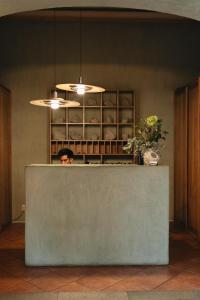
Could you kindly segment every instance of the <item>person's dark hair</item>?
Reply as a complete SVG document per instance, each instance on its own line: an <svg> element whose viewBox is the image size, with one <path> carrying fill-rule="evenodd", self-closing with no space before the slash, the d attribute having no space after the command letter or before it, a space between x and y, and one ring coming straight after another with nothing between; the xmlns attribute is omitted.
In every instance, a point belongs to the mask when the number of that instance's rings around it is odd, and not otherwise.
<svg viewBox="0 0 200 300"><path fill-rule="evenodd" d="M64 148L60 150L59 149L58 156L60 159L63 155L67 155L69 159L70 158L73 158L73 151L67 148Z"/></svg>

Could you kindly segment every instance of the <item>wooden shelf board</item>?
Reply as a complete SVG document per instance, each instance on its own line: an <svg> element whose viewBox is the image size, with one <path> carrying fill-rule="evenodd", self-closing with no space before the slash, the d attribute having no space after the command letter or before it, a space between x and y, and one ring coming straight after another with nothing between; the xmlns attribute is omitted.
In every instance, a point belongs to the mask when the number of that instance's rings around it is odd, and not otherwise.
<svg viewBox="0 0 200 300"><path fill-rule="evenodd" d="M127 140L51 140L51 142L84 142L82 143L87 142L107 142L111 143L110 142L114 143L118 142L122 142L126 143L125 142L127 143Z"/></svg>
<svg viewBox="0 0 200 300"><path fill-rule="evenodd" d="M134 155L132 154L107 154L109 153L105 154L87 154L83 153L85 154L81 153L83 154L74 154L74 156L128 156L132 157ZM57 156L57 154L52 154L52 156Z"/></svg>
<svg viewBox="0 0 200 300"><path fill-rule="evenodd" d="M117 105L112 105L114 106L102 106L102 109L117 109Z"/></svg>
<svg viewBox="0 0 200 300"><path fill-rule="evenodd" d="M101 126L101 123L92 123L89 122L82 124L85 125L83 124L87 125L92 125L97 126Z"/></svg>
<svg viewBox="0 0 200 300"><path fill-rule="evenodd" d="M134 108L134 106L125 106L121 105L123 106L119 106L119 108L128 108L126 109L130 108Z"/></svg>
<svg viewBox="0 0 200 300"><path fill-rule="evenodd" d="M57 125L64 125L62 126L69 125L71 126L76 125L81 125L79 126L86 125L97 125L101 126L101 123L89 123L91 122L83 123L66 123L62 122L64 123L51 123L52 126ZM119 125L132 125L135 123L131 122L127 122L129 123L102 123L102 125L114 125L112 126L116 125L114 126Z"/></svg>
<svg viewBox="0 0 200 300"><path fill-rule="evenodd" d="M129 122L127 123L118 123L118 125L127 126L133 126L134 123L133 122Z"/></svg>
<svg viewBox="0 0 200 300"><path fill-rule="evenodd" d="M90 105L86 105L82 107L89 108L96 108L100 109L102 107L99 105L94 106Z"/></svg>
<svg viewBox="0 0 200 300"><path fill-rule="evenodd" d="M67 124L68 123L61 122L63 123L49 123L52 125L63 125L63 126Z"/></svg>

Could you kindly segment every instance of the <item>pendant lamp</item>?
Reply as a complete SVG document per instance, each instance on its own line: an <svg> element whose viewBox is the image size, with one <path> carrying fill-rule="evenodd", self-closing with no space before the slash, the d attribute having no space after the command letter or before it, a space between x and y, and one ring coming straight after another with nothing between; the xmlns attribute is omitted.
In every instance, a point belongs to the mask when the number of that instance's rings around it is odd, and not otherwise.
<svg viewBox="0 0 200 300"><path fill-rule="evenodd" d="M54 91L52 98L46 99L31 100L30 103L34 105L41 106L52 107L50 108L55 109L67 107L76 107L80 105L80 103L76 101L70 100L66 100L62 98L59 98L57 94L57 91Z"/></svg>
<svg viewBox="0 0 200 300"><path fill-rule="evenodd" d="M105 90L104 88L97 86L85 84L82 81L82 11L80 11L80 23L79 21L80 26L79 31L80 37L79 41L80 49L80 72L79 83L66 83L58 84L55 86L59 89L67 91L75 92L80 95L82 95L86 93L97 93L104 92Z"/></svg>
<svg viewBox="0 0 200 300"><path fill-rule="evenodd" d="M56 90L54 90L52 97L48 99L43 99L31 100L30 103L34 105L41 106L49 107L53 109L55 109L67 107L76 107L80 105L80 103L76 101L72 100L66 100L62 98L59 98ZM56 12L54 8L53 12L54 22L54 78L55 84L54 84L56 87L56 57L57 57L56 53L57 45L56 47L57 36L56 23L57 25L56 18Z"/></svg>

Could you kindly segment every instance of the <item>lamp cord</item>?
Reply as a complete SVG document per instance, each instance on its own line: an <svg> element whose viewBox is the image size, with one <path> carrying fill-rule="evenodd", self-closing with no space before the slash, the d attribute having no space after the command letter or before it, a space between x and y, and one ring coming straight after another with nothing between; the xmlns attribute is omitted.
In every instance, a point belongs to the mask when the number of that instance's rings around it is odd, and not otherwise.
<svg viewBox="0 0 200 300"><path fill-rule="evenodd" d="M57 46L57 20L56 15L56 11L55 7L53 11L54 23L54 34L53 32L54 38L54 55L53 53L54 59L54 86L56 87L57 70L56 68L57 60L57 48L56 50Z"/></svg>
<svg viewBox="0 0 200 300"><path fill-rule="evenodd" d="M80 48L80 55L79 60L80 58L80 83L82 83L82 10L80 10L80 16L79 31L79 40L80 46L79 44Z"/></svg>

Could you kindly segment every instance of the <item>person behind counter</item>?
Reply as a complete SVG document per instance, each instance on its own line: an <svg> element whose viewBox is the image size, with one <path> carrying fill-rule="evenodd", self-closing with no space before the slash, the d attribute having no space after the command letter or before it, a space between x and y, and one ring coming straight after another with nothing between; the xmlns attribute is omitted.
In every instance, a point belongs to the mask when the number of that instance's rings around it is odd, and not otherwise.
<svg viewBox="0 0 200 300"><path fill-rule="evenodd" d="M58 153L58 156L62 164L71 164L73 160L73 151L67 148L65 148L61 149Z"/></svg>

